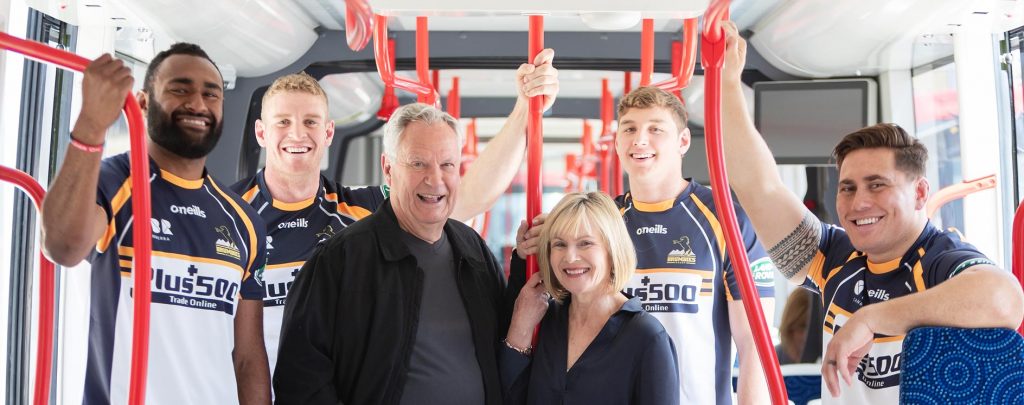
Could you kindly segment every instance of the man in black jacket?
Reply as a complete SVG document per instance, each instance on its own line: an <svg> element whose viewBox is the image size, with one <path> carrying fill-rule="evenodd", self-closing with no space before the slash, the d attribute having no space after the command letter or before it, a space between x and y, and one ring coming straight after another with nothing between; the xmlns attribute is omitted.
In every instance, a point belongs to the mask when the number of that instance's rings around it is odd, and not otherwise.
<svg viewBox="0 0 1024 405"><path fill-rule="evenodd" d="M476 232L460 222L448 219L458 194L460 146L456 120L447 114L424 104L411 104L396 110L384 130L384 154L380 161L391 195L374 214L350 226L320 247L302 268L287 298L274 386L278 404L408 404L412 403L497 404L502 400L495 350L507 327L505 282L501 267Z"/></svg>

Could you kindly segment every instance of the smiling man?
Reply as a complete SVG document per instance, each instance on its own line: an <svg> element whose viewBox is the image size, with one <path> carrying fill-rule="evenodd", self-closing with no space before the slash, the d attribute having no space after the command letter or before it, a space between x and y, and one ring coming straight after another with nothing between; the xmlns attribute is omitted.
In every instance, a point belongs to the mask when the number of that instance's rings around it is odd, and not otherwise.
<svg viewBox="0 0 1024 405"><path fill-rule="evenodd" d="M501 388L497 370L496 345L507 329L503 270L477 233L459 221L448 219L460 200L460 138L456 121L450 115L424 104L410 104L397 109L385 126L381 166L391 194L376 212L344 229L314 252L297 276L286 303L274 387L278 404L501 404Z"/></svg>
<svg viewBox="0 0 1024 405"><path fill-rule="evenodd" d="M316 79L304 73L283 76L274 81L263 96L261 117L255 124L255 137L266 153L266 167L254 176L231 187L256 209L267 225L270 256L265 274L264 335L272 373L276 363L285 297L299 270L318 244L375 211L389 194L389 186L352 188L330 181L320 173L320 164L335 136L335 123L330 119L327 95ZM557 70L552 66L553 51L548 49L540 53L533 64L523 64L516 72L517 102L501 130L466 173L462 181L473 193L457 199L453 196L425 195L429 199L438 199L454 219L465 221L488 209L506 189L520 166L525 152L525 130L528 96L545 95L549 106L554 102L558 89Z"/></svg>
<svg viewBox="0 0 1024 405"><path fill-rule="evenodd" d="M927 150L919 141L894 124L877 124L846 135L833 150L840 176L836 207L840 226L821 223L780 180L772 154L748 116L740 78L747 48L732 23L726 23L727 51L722 83L723 101L723 134L730 182L783 276L820 294L825 313L823 343L826 348L822 367L823 387L832 394L822 402L833 404L894 404L898 402L902 343L905 333L917 326L990 327L1016 328L1024 315L1024 295L1014 279L955 233L936 229L924 214L930 185L924 176Z"/></svg>
<svg viewBox="0 0 1024 405"><path fill-rule="evenodd" d="M152 211L152 284L149 364L146 397L148 404L218 403L269 404L269 373L261 332L263 288L260 276L266 261L264 224L255 211L207 174L204 161L221 135L223 81L219 71L204 51L195 45L179 43L156 55L150 63L138 100L148 119L148 141ZM105 55L90 63L83 80L83 107L71 134L71 143L62 166L45 199L42 220L45 251L56 262L70 267L87 258L91 266L91 296L88 356L83 401L87 404L127 403L132 340L133 213L131 179L127 153L101 160L106 130L117 119L132 84L131 72L122 62Z"/></svg>

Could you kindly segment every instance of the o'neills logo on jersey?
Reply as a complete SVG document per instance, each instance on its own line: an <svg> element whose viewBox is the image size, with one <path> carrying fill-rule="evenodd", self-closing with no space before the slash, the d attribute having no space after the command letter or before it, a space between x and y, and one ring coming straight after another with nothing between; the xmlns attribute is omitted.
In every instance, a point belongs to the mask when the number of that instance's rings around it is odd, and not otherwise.
<svg viewBox="0 0 1024 405"><path fill-rule="evenodd" d="M647 227L641 227L637 228L636 233L637 235L652 234L667 234L668 232L667 228L660 224L656 224L658 225Z"/></svg>
<svg viewBox="0 0 1024 405"><path fill-rule="evenodd" d="M283 222L278 224L277 229L295 228L308 228L308 220L305 218L300 218L287 222Z"/></svg>
<svg viewBox="0 0 1024 405"><path fill-rule="evenodd" d="M190 215L199 216L197 217L206 218L206 214L202 209L195 205L188 206L184 206L170 205L170 211L175 214Z"/></svg>
<svg viewBox="0 0 1024 405"><path fill-rule="evenodd" d="M236 244L235 244L227 227L222 225L213 229L221 236L215 241L216 252L217 254L229 257L238 260L241 258L240 252Z"/></svg>
<svg viewBox="0 0 1024 405"><path fill-rule="evenodd" d="M679 246L679 249L674 249L670 251L665 261L670 264L685 264L692 265L696 263L696 257L690 245L690 241L688 236L683 236L678 239L672 241L674 245Z"/></svg>

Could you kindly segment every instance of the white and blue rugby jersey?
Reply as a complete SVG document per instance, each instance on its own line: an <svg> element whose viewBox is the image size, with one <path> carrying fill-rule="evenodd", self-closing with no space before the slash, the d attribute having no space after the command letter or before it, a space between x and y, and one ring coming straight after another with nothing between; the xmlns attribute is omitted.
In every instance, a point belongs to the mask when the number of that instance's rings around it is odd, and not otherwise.
<svg viewBox="0 0 1024 405"><path fill-rule="evenodd" d="M147 404L219 403L238 403L232 353L234 346L234 318L241 299L263 299L261 273L266 260L264 225L253 210L236 195L222 187L207 173L199 180L186 180L159 169L151 160L152 242L152 263L150 343L146 400ZM132 194L128 155L121 154L102 161L96 202L104 209L109 221L107 229L88 258L91 265L91 312L84 403L127 403L131 353L133 301L132 289L133 231Z"/></svg>
<svg viewBox="0 0 1024 405"><path fill-rule="evenodd" d="M387 198L387 186L359 188L343 187L320 176L320 188L315 196L307 200L295 203L286 203L273 199L265 182L264 171L260 170L254 177L235 184L231 188L242 195L242 199L251 205L261 217L266 225L269 257L264 277L265 283L264 314L264 338L272 374L275 367L286 295L299 270L318 245L352 223L369 215Z"/></svg>
<svg viewBox="0 0 1024 405"><path fill-rule="evenodd" d="M822 347L827 347L832 337L855 312L865 305L882 302L931 288L974 265L993 263L971 245L961 241L957 233L940 231L928 223L913 246L901 257L885 263L873 263L861 252L855 250L844 229L828 224L822 224L822 238L816 255L812 260L804 287L820 293L825 316L823 322ZM831 404L894 404L899 402L899 386L902 363L902 347L904 336L876 335L871 349L858 365L853 386L848 387L843 384L839 398L823 395L823 402ZM828 392L823 380L822 393Z"/></svg>
<svg viewBox="0 0 1024 405"><path fill-rule="evenodd" d="M660 321L672 338L678 354L681 396L681 404L731 404L732 345L727 302L741 299L740 292L726 249L726 243L710 189L692 181L676 199L650 204L634 201L629 193L616 199L637 252L637 270L625 289L626 293L639 298L644 309ZM734 203L760 297L773 297L775 267L759 242L745 213L738 204Z"/></svg>

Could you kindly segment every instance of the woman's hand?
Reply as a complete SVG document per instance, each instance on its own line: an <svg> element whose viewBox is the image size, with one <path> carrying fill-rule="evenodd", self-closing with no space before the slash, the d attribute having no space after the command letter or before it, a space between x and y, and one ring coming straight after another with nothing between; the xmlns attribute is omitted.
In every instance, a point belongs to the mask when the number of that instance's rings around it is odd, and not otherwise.
<svg viewBox="0 0 1024 405"><path fill-rule="evenodd" d="M530 348L534 331L544 316L549 305L550 296L546 291L539 272L532 275L521 290L516 300L511 323L506 338L506 342L518 348Z"/></svg>
<svg viewBox="0 0 1024 405"><path fill-rule="evenodd" d="M547 215L542 213L534 218L532 227L528 227L526 220L522 220L517 231L516 240L516 251L518 256L524 260L530 255L534 255L538 252L539 236L543 225Z"/></svg>

